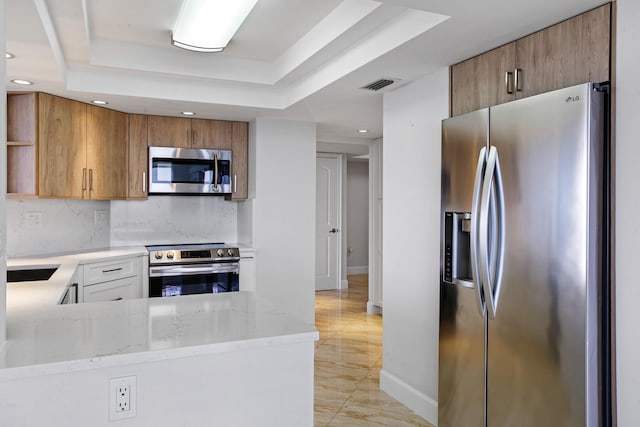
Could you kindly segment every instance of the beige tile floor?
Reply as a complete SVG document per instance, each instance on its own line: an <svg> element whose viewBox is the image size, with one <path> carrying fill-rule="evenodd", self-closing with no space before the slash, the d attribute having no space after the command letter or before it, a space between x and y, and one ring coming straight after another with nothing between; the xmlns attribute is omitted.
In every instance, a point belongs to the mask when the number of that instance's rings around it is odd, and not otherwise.
<svg viewBox="0 0 640 427"><path fill-rule="evenodd" d="M366 315L366 304L368 296L367 275L349 275L349 289L344 291L316 291L316 326L320 333L320 340L316 343L315 362L315 401L314 422L315 426L417 426L434 427L384 392L380 390L378 378L382 363L382 317L378 315Z"/></svg>

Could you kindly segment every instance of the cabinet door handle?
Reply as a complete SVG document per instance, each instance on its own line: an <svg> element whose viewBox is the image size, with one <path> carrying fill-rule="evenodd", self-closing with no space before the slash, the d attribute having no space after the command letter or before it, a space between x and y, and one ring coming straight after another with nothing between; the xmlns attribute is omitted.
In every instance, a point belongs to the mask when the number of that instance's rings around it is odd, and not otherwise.
<svg viewBox="0 0 640 427"><path fill-rule="evenodd" d="M192 133L192 140L191 142L192 146L195 146L196 142L197 135L197 131L195 130L193 130Z"/></svg>
<svg viewBox="0 0 640 427"><path fill-rule="evenodd" d="M123 300L123 297L119 297L117 298L111 300L113 301L119 301Z"/></svg>
<svg viewBox="0 0 640 427"><path fill-rule="evenodd" d="M234 188L233 193L236 193L237 191L237 174L234 174Z"/></svg>
<svg viewBox="0 0 640 427"><path fill-rule="evenodd" d="M146 172L142 172L142 192L145 193L146 193Z"/></svg>
<svg viewBox="0 0 640 427"><path fill-rule="evenodd" d="M123 270L123 267L118 268L104 270L101 272L105 273L114 272Z"/></svg>
<svg viewBox="0 0 640 427"><path fill-rule="evenodd" d="M89 192L93 191L93 169L89 169Z"/></svg>
<svg viewBox="0 0 640 427"><path fill-rule="evenodd" d="M520 74L522 71L521 69L517 68L514 71L514 82L515 89L517 92L521 92L522 91Z"/></svg>
<svg viewBox="0 0 640 427"><path fill-rule="evenodd" d="M86 187L87 174L87 168L83 168L82 186L82 188L83 194L85 190L86 192L87 186Z"/></svg>
<svg viewBox="0 0 640 427"><path fill-rule="evenodd" d="M506 72L505 73L505 82L506 92L509 94L513 94L513 88L511 85L512 78L511 80L513 73L508 71Z"/></svg>
<svg viewBox="0 0 640 427"><path fill-rule="evenodd" d="M218 154L214 155L214 180L213 187L216 191L218 188Z"/></svg>

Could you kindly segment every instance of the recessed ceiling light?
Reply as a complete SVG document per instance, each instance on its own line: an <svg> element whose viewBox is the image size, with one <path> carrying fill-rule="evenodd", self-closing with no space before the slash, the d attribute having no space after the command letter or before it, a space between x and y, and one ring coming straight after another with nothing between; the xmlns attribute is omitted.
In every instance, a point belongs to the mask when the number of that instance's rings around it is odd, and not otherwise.
<svg viewBox="0 0 640 427"><path fill-rule="evenodd" d="M19 79L14 79L10 81L16 84L23 85L31 85L34 83L32 82L27 80Z"/></svg>
<svg viewBox="0 0 640 427"><path fill-rule="evenodd" d="M187 111L183 111L181 114L185 116L194 116L196 113L195 112Z"/></svg>
<svg viewBox="0 0 640 427"><path fill-rule="evenodd" d="M91 101L93 104L100 105L107 105L108 103L107 101L101 100L93 100Z"/></svg>
<svg viewBox="0 0 640 427"><path fill-rule="evenodd" d="M368 130L366 129L360 129L356 132L361 133L368 133Z"/></svg>
<svg viewBox="0 0 640 427"><path fill-rule="evenodd" d="M5 59L11 59L15 58L15 55L9 52L6 52L5 55Z"/></svg>

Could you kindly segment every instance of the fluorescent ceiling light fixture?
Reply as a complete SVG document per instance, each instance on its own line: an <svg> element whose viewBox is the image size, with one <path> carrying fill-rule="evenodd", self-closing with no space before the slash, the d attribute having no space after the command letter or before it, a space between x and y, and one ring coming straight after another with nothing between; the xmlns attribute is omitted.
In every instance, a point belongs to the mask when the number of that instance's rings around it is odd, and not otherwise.
<svg viewBox="0 0 640 427"><path fill-rule="evenodd" d="M366 129L360 129L356 132L361 133L368 133L368 130Z"/></svg>
<svg viewBox="0 0 640 427"><path fill-rule="evenodd" d="M32 82L27 80L19 79L14 79L10 81L16 84L23 85L31 85L34 83Z"/></svg>
<svg viewBox="0 0 640 427"><path fill-rule="evenodd" d="M220 52L226 47L232 37L256 4L258 0L184 0L179 14L171 35L172 45L185 49L200 52Z"/></svg>
<svg viewBox="0 0 640 427"><path fill-rule="evenodd" d="M100 105L107 105L108 103L107 101L101 100L93 100L91 101L93 104Z"/></svg>
<svg viewBox="0 0 640 427"><path fill-rule="evenodd" d="M185 116L194 116L196 113L195 112L187 111L183 111L181 114Z"/></svg>
<svg viewBox="0 0 640 427"><path fill-rule="evenodd" d="M11 54L13 53L7 52L5 54L5 59L11 59L15 58L15 55Z"/></svg>

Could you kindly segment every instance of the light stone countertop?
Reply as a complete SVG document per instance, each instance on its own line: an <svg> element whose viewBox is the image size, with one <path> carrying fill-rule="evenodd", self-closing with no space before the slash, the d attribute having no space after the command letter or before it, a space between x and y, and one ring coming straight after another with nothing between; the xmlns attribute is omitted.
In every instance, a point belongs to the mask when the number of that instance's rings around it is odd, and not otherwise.
<svg viewBox="0 0 640 427"><path fill-rule="evenodd" d="M89 263L127 258L134 256L148 256L148 251L143 245L133 246L115 247L101 250L45 256L26 257L7 259L7 269L23 266L60 266L48 281L21 282L7 283L7 310L9 314L14 311L29 308L43 307L58 304L63 296L66 288L70 283L72 277L78 266ZM239 247L241 256L255 256L255 249L251 245L233 243L229 246Z"/></svg>
<svg viewBox="0 0 640 427"><path fill-rule="evenodd" d="M148 252L144 246L137 246L133 247L123 247L54 256L16 258L7 260L7 269L23 266L59 266L49 280L43 281L34 281L7 283L7 315L10 316L13 312L31 308L39 308L55 305L59 303L78 266L83 264L108 260L114 260L136 256L148 256Z"/></svg>
<svg viewBox="0 0 640 427"><path fill-rule="evenodd" d="M128 364L143 363L206 354L243 350L262 346L314 341L318 339L318 333L314 325L309 325L290 315L277 310L267 301L261 299L251 292L241 292L193 295L169 298L131 299L131 300L59 305L59 301L77 268L82 264L135 256L148 256L147 248L139 247L112 248L98 251L57 256L9 259L7 267L59 265L58 269L48 281L7 283L7 342L0 350L0 381ZM254 248L237 244L241 251L255 252Z"/></svg>
<svg viewBox="0 0 640 427"><path fill-rule="evenodd" d="M243 350L272 345L292 344L318 340L316 328L274 308L270 303L249 292L228 293L193 295L169 298L136 299L120 301L61 305L15 311L7 318L7 342L0 354L0 381L129 364L143 363L191 356Z"/></svg>

